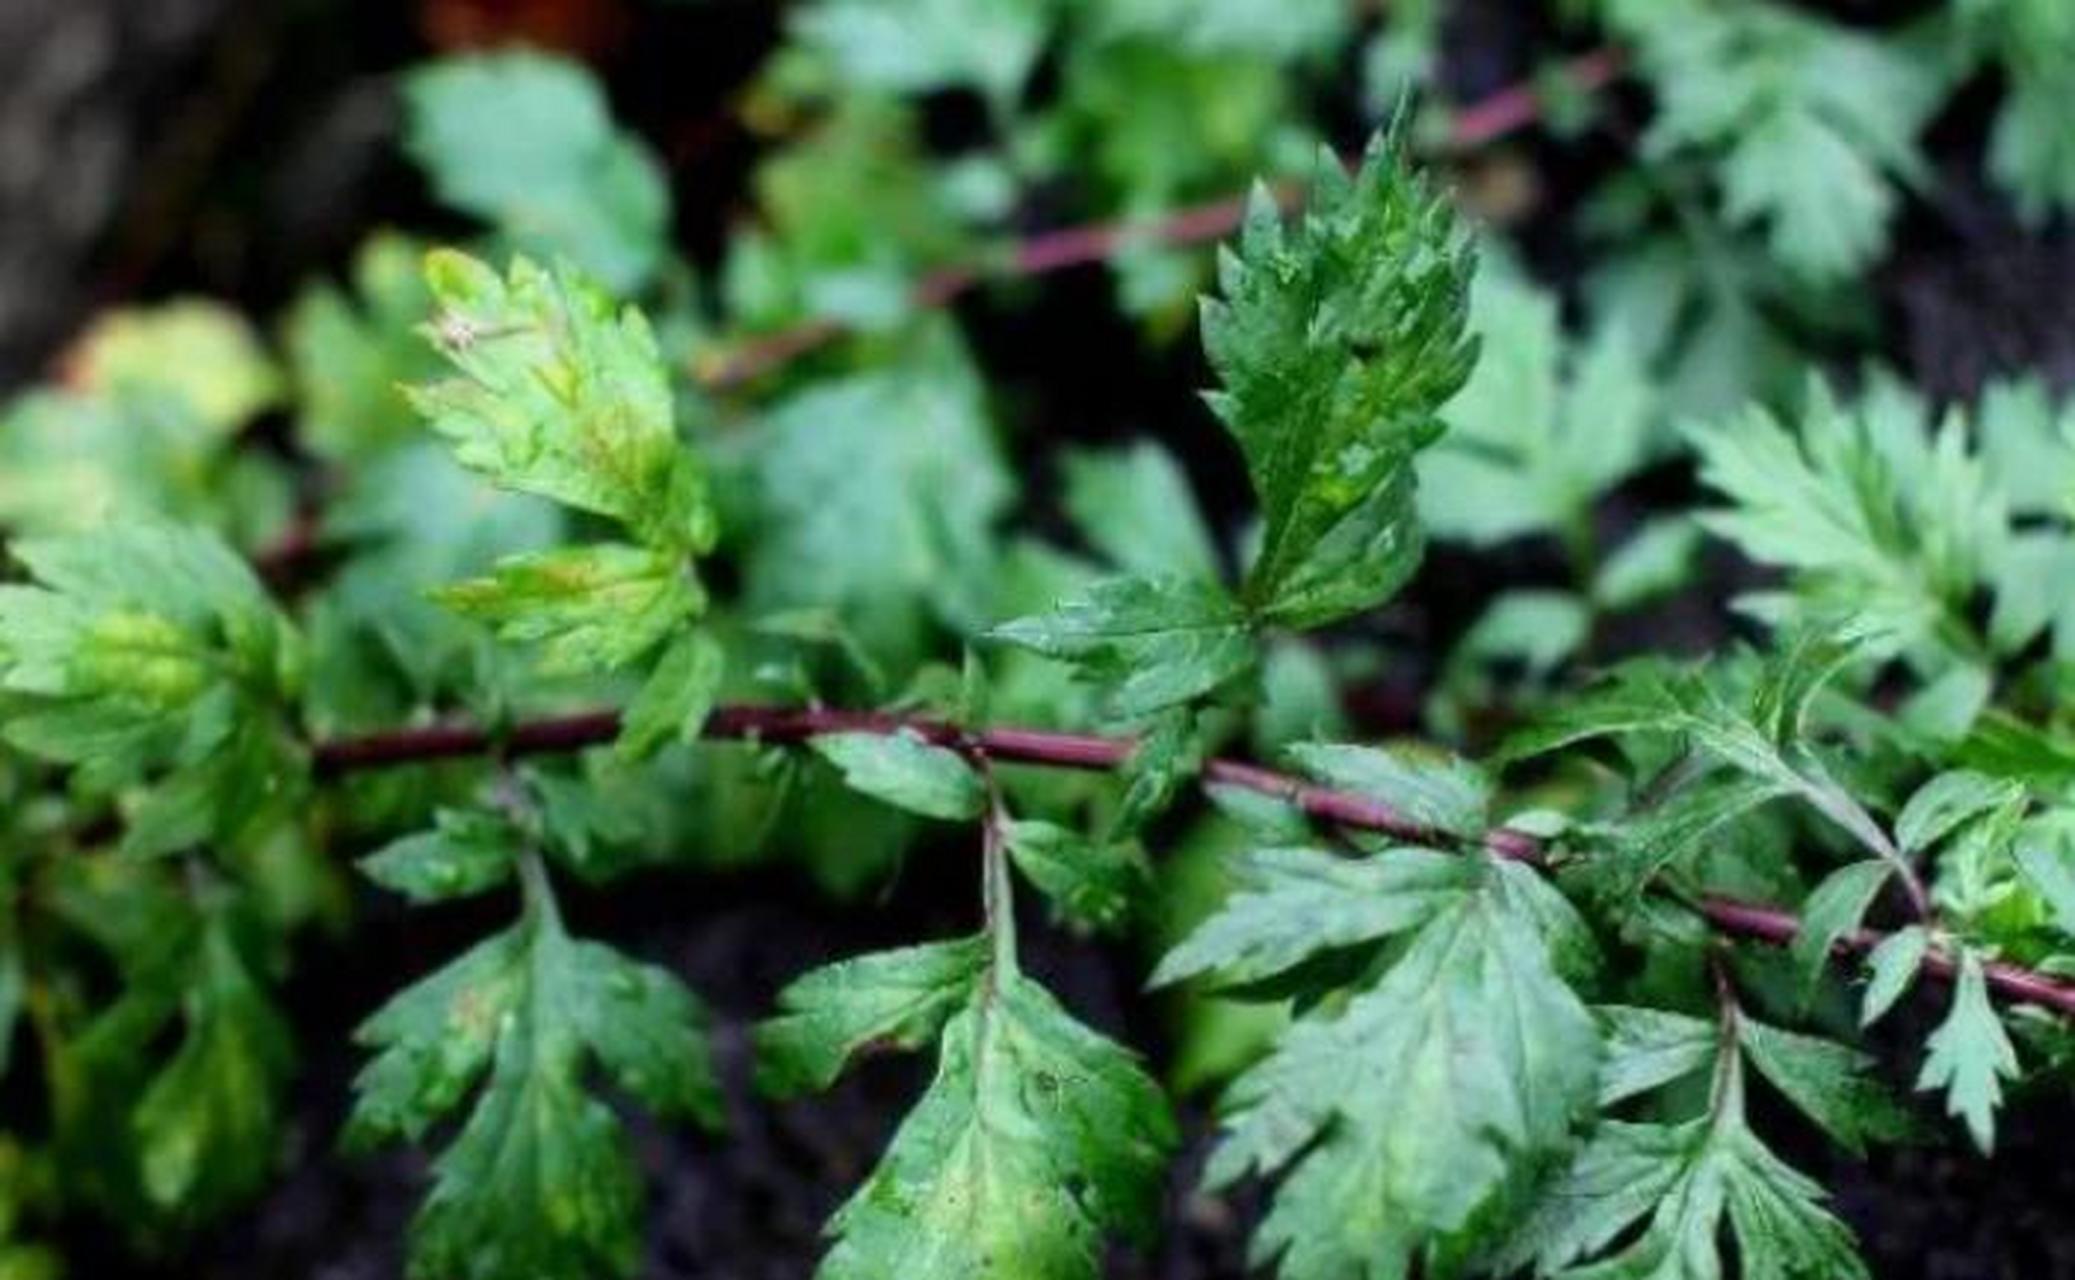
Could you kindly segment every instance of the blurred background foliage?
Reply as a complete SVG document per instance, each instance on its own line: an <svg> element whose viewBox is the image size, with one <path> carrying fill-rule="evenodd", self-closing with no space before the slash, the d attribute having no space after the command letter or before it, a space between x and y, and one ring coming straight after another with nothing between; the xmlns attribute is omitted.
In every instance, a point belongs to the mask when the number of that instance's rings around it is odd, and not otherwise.
<svg viewBox="0 0 2075 1280"><path fill-rule="evenodd" d="M545 679L424 592L569 533L568 513L481 485L430 443L396 389L433 371L420 255L434 241L571 260L653 317L686 431L710 463L722 527L718 624L730 635L729 697L971 712L963 644L997 620L1042 609L1104 571L1235 566L1251 537L1238 458L1209 440L1194 311L1249 181L1276 193L1398 112L1479 227L1482 362L1420 474L1435 553L1409 595L1320 641L1278 641L1256 700L1213 725L1212 746L1259 753L1324 732L1488 743L1559 680L1638 647L1701 650L1731 632L1728 604L1769 563L1797 577L1750 608L1764 620L1850 585L1867 559L1798 563L1750 521L1711 543L1689 512L1702 482L1749 508L1801 490L1789 424L1853 409L1873 424L1857 486L1933 528L1980 471L2007 493L2023 559L1999 583L1960 554L1875 529L1873 563L1932 589L1909 653L1922 732L1964 734L2014 652L2075 653L2063 390L2075 373L2075 271L2064 223L2075 196L2075 7L2058 0L1798 4L1696 0L796 0L437 0L381 5L304 0L14 0L0 24L0 521L25 537L166 517L214 529L260 564L295 615L294 733L321 736L467 714L491 723L625 698L613 679ZM258 807L207 863L116 857L110 834L170 786L154 769L53 787L51 769L11 751L0 766L0 1115L0 1279L44 1280L62 1269L46 1238L103 1219L145 1255L167 1256L294 1163L328 1161L329 1122L289 1091L292 1033L359 1016L303 1007L292 960L415 929L361 898L328 848L369 846L482 784L473 765L373 776ZM600 883L663 865L768 874L872 905L918 845L917 823L845 791L825 764L766 752L669 750L637 766L601 754L526 765L523 778L575 876ZM1162 1006L1172 1082L1189 1091L1221 1081L1256 1053L1275 1015L1188 995ZM1158 944L1177 937L1224 893L1216 855L1236 829L1213 811L1179 818L1146 915ZM1027 654L989 652L990 716L1006 722L1113 728L1086 690ZM1098 819L1126 801L1101 779L1010 775L1020 813ZM1945 405L1972 412L1965 460L1924 444ZM2068 668L2051 662L2017 683L2036 704L2057 707ZM384 963L393 977L436 946L420 942ZM2013 601L1971 634L1980 598ZM764 989L720 996L747 1017Z"/></svg>

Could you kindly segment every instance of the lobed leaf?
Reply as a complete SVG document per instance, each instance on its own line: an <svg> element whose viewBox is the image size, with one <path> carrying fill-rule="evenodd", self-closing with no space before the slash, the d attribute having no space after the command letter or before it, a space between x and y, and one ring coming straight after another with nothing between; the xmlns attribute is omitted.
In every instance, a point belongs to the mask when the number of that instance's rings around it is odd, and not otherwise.
<svg viewBox="0 0 2075 1280"><path fill-rule="evenodd" d="M404 82L405 148L427 175L438 198L450 207L483 219L526 252L572 259L616 291L635 291L650 282L668 255L669 191L658 160L639 139L614 127L602 89L579 63L535 52L512 51L446 59L410 73Z"/></svg>
<svg viewBox="0 0 2075 1280"><path fill-rule="evenodd" d="M811 740L814 750L840 770L849 787L899 808L928 817L951 821L969 820L980 816L987 807L987 789L981 777L959 753L929 743L909 733L852 732L820 735Z"/></svg>
<svg viewBox="0 0 2075 1280"><path fill-rule="evenodd" d="M1266 620L1313 627L1373 606L1395 592L1418 562L1422 543L1414 503L1413 456L1441 435L1440 409L1468 377L1477 348L1465 335L1471 255L1451 212L1408 171L1402 138L1395 132L1375 139L1352 179L1330 154L1320 157L1302 215L1285 228L1265 192L1258 191L1237 248L1220 256L1220 297L1203 304L1204 346L1221 385L1207 400L1240 445L1265 518L1262 541L1243 594L1249 610Z"/></svg>
<svg viewBox="0 0 2075 1280"><path fill-rule="evenodd" d="M452 446L459 461L501 486L537 495L617 520L644 545L688 558L711 548L717 532L703 474L674 432L671 388L653 335L638 311L616 312L607 297L571 267L545 270L524 258L514 259L507 277L462 254L441 249L427 257L426 276L439 310L428 331L459 376L410 388L411 403Z"/></svg>

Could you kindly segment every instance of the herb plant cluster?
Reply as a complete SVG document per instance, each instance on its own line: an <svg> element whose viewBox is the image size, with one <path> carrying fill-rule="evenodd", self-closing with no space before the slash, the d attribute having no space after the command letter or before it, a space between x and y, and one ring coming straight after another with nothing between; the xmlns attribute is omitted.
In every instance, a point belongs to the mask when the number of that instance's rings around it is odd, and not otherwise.
<svg viewBox="0 0 2075 1280"><path fill-rule="evenodd" d="M1265 1186L1253 1262L1286 1280L1451 1276L1824 1280L1871 1274L1823 1187L1781 1153L1776 1125L1805 1123L1847 1152L1931 1139L1993 1149L2006 1094L2062 1087L2075 1042L2075 725L2062 706L2075 648L2075 432L2041 383L2000 381L1969 405L1935 406L1891 372L1810 355L1875 349L1871 318L1839 303L1934 177L1920 139L1965 82L1999 85L1985 165L2026 220L2075 202L2075 153L2057 125L2075 28L2060 0L1957 0L1890 31L1774 4L1612 0L1556 6L1564 30L1615 42L1468 112L1396 106L1434 70L1440 7L1154 0L805 0L741 109L774 139L754 179L754 213L709 272L677 255L666 173L580 65L537 51L459 55L408 73L403 144L438 201L483 227L465 250L376 234L341 283L312 284L269 344L231 309L195 299L112 312L0 420L0 512L13 571L0 600L0 1073L25 1107L0 1129L0 1278L63 1275L47 1233L89 1215L162 1252L251 1201L278 1175L297 1048L280 984L313 934L352 929L357 878L428 912L479 898L504 922L366 1016L344 1154L404 1143L432 1153L408 1264L427 1280L582 1280L638 1273L646 1198L627 1116L728 1136L729 1097L702 994L564 917L568 887L783 862L865 911L925 843L966 849L973 926L800 973L753 1030L755 1084L770 1104L831 1087L865 1054L908 1052L934 1065L882 1153L828 1223L824 1278L1096 1277L1117 1247L1158 1238L1185 1132L1175 1102L1217 1099L1202 1187ZM1238 531L1197 507L1185 468L1158 444L1059 451L1025 492L996 427L1006 410L945 303L974 287L1098 259L1150 343L1200 343L1211 386L1173 413L1204 451L1233 447L1255 505ZM1586 223L1611 240L1569 298L1550 292L1427 171L1510 128L1620 129L1616 91L1650 112ZM1478 558L1543 547L1541 580L1496 592L1434 661L1417 744L1353 731L1339 690L1412 647L1385 625L1434 544ZM1098 1029L1040 980L1018 938L1034 926L1136 947L1177 1028L1160 1061ZM1616 639L1729 582L1742 636L1700 656ZM1358 157L1339 157L1310 107L1350 64L1381 127ZM996 237L1024 191L1071 189L1101 222L1014 245ZM980 103L985 141L939 154L919 119L945 93ZM287 449L253 437L264 418L289 422Z"/></svg>

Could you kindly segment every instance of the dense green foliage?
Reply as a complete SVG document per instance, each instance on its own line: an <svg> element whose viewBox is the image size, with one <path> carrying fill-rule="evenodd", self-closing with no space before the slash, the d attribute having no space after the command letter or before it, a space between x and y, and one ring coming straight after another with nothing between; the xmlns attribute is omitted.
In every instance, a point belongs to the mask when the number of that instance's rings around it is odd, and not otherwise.
<svg viewBox="0 0 2075 1280"><path fill-rule="evenodd" d="M828 1226L828 1280L1096 1277L1110 1251L1159 1236L1184 1097L1217 1094L1204 1190L1266 1184L1252 1256L1285 1280L1474 1276L1817 1280L1870 1274L1821 1186L1774 1150L1789 1113L1850 1153L1942 1131L1991 1151L2006 1094L2060 1084L2074 1053L2075 849L2075 428L2039 383L2000 381L1970 405L1932 406L1893 374L1796 350L1811 331L1873 351L1849 292L1932 175L1922 139L1943 105L1980 74L2001 85L1985 164L2028 220L2075 204L2075 152L2056 120L2075 30L2058 0L1959 0L1890 30L1772 4L1629 0L1561 5L1563 22L1621 40L1652 115L1589 221L1610 242L1561 298L1423 169L1448 112L1402 105L1435 64L1436 7L1159 0L803 0L742 110L777 130L753 180L754 213L712 265L677 256L668 175L580 65L539 52L459 56L407 74L403 145L437 200L482 226L465 251L378 234L341 284L311 284L269 345L230 310L192 299L113 313L0 419L0 514L13 572L0 607L0 1069L39 1112L0 1130L0 1280L58 1275L51 1225L94 1213L152 1252L249 1201L280 1171L296 1051L279 984L312 933L352 929L355 877L428 913L476 897L501 925L367 1015L346 1145L435 1149L409 1264L427 1280L586 1280L638 1272L646 1191L626 1115L725 1133L729 1097L706 1003L667 970L571 931L557 887L779 862L864 910L907 860L972 847L973 930L841 960L795 978L750 1036L765 1104L832 1087L860 1056L896 1049L934 1062L911 1110ZM1153 343L1198 342L1212 383L1162 434L1230 455L1255 504L1239 521L1197 507L1189 471L1158 443L1043 454L1056 494L1017 482L1015 405L918 285L933 267L1026 272L996 238L1025 190L1071 190L1093 216L1150 215L1257 180L1242 219L1216 254L1146 233L1107 246L1119 304ZM1143 1059L1027 970L1019 925L1130 945L1173 1017L1172 1060ZM1531 547L1536 578L1491 592L1438 656L1391 625L1433 542L1488 558ZM1393 665L1433 672L1421 716L1437 747L1354 741L1339 687ZM484 730L468 759L353 771L336 742L453 719ZM1671 601L1731 606L1719 652L1642 652L1609 638ZM1374 139L1345 164L1311 107L1338 68L1361 64ZM979 100L986 142L937 155L920 117L946 93ZM620 714L603 732L507 751L541 718L603 706ZM741 362L807 320L844 333L791 361ZM1583 129L1593 111L1555 77L1536 110ZM1281 781L1212 761L1245 753L1288 767ZM1882 1020L1917 991L1927 1035ZM851 718L728 721L745 707ZM248 430L273 414L292 452Z"/></svg>

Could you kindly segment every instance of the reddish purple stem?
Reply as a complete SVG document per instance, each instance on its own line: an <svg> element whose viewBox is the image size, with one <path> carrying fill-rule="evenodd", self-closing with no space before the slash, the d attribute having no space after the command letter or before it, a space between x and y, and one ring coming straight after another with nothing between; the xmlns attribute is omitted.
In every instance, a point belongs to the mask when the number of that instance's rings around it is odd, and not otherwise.
<svg viewBox="0 0 2075 1280"><path fill-rule="evenodd" d="M940 720L879 712L727 705L715 709L702 734L712 740L797 744L822 734L904 732L995 761L1097 771L1116 769L1126 761L1135 746L1129 739L1013 727L967 730ZM468 724L441 724L320 742L313 749L314 768L320 776L499 752L512 755L567 751L611 741L620 729L617 712L599 711L518 723L501 734ZM1204 784L1244 789L1282 799L1316 820L1411 841L1447 841L1402 811L1364 795L1327 788L1252 763L1214 758L1203 769ZM1701 913L1721 933L1781 945L1791 942L1801 927L1797 915L1775 906L1711 895L1700 904ZM2075 1015L2075 987L2014 964L1992 963L1983 967L1987 983L2003 996ZM1542 841L1524 832L1499 827L1486 836L1485 846L1498 856L1539 864L1545 859ZM1836 954L1861 956L1889 935L1862 929L1841 939ZM1957 967L1949 952L1933 949L1923 962L1926 972L1949 981Z"/></svg>
<svg viewBox="0 0 2075 1280"><path fill-rule="evenodd" d="M947 267L928 274L910 291L913 304L924 308L944 306L989 279L1028 277L1107 260L1131 242L1154 242L1175 247L1217 240L1239 227L1248 201L1242 193L1179 209L1145 221L1099 223L1058 229L1021 240L994 268ZM842 323L824 316L747 341L699 371L700 380L712 389L737 387L831 342L847 331ZM1535 123L1542 115L1544 99L1534 83L1511 86L1456 113L1447 143L1456 152L1482 146ZM1623 59L1619 49L1603 48L1573 58L1560 73L1581 94L1596 93L1620 74Z"/></svg>

